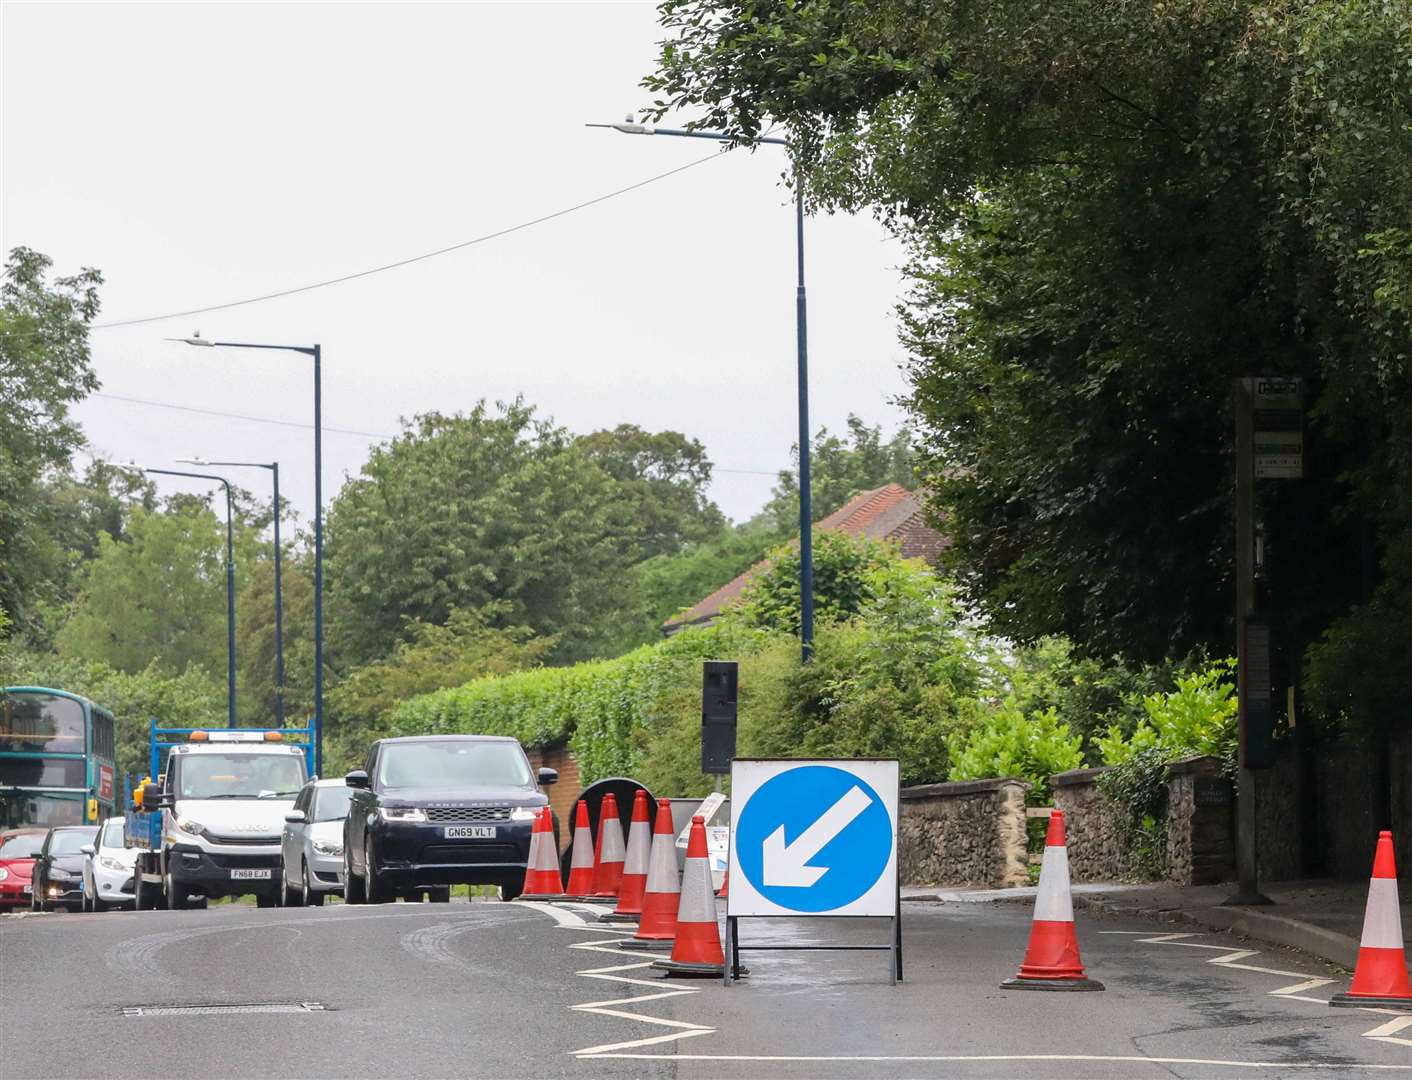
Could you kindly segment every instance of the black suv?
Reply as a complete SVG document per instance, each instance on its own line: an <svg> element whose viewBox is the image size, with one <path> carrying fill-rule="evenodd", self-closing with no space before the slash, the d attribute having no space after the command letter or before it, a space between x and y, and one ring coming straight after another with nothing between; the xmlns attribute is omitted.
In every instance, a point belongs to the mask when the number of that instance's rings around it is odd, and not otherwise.
<svg viewBox="0 0 1412 1080"><path fill-rule="evenodd" d="M354 790L344 828L344 893L348 903L383 903L401 896L417 900L425 891L433 901L448 901L451 884L499 885L503 899L514 899L522 891L534 818L549 800L540 787L558 780L555 769L539 769L537 778L518 740L506 737L445 735L380 739L370 750L365 769L347 773L346 782Z"/></svg>

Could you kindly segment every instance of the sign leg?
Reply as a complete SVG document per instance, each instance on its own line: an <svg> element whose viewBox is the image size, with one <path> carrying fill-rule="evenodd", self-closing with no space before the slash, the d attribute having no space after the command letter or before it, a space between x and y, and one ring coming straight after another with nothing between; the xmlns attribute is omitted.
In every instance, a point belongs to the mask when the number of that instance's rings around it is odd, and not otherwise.
<svg viewBox="0 0 1412 1080"><path fill-rule="evenodd" d="M732 960L734 943L734 920L728 915L726 920L725 931L724 953L726 962L723 966L723 985L728 988L731 984L734 971Z"/></svg>

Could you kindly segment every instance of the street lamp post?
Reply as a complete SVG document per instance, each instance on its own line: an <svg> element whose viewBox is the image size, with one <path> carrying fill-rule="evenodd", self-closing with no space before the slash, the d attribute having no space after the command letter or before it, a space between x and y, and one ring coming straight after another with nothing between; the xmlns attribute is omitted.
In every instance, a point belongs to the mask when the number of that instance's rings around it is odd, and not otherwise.
<svg viewBox="0 0 1412 1080"><path fill-rule="evenodd" d="M227 588L227 640L228 662L228 728L236 728L236 660L235 637L235 572L233 552L233 505L231 487L227 479L218 475L139 466L133 466L144 473L177 476L212 480L221 483L225 490L227 509L227 551L226 566Z"/></svg>
<svg viewBox="0 0 1412 1080"><path fill-rule="evenodd" d="M809 447L807 322L804 250L804 208L802 176L795 172L796 245L797 264L796 319L798 395L800 531L801 653L803 662L808 662L812 657L814 616L810 455ZM585 126L611 129L621 133L637 135L659 135L733 142L734 137L724 132L659 127L633 122L630 116L625 122L611 124L589 124ZM759 135L753 143L789 146L787 139Z"/></svg>
<svg viewBox="0 0 1412 1080"><path fill-rule="evenodd" d="M193 346L289 351L312 357L313 363L314 462L315 498L314 532L315 554L314 613L315 656L314 661L314 681L315 773L322 776L323 746L323 696L324 670L323 575L321 433L321 345L301 346L211 341L194 336L177 340Z"/></svg>
<svg viewBox="0 0 1412 1080"><path fill-rule="evenodd" d="M193 458L178 460L182 463L201 466L224 467L253 467L266 469L272 472L274 513L273 517L274 571L276 693L276 713L278 725L283 728L285 719L285 677L282 623L282 551L280 529L279 463L219 461L213 462Z"/></svg>

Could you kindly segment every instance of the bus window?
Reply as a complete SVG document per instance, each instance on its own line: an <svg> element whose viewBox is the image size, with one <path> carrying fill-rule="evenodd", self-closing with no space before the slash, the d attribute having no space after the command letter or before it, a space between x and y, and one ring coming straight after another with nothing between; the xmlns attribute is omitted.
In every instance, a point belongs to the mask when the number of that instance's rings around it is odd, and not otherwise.
<svg viewBox="0 0 1412 1080"><path fill-rule="evenodd" d="M0 791L0 828L35 827L51 827L83 824L84 798L83 793L67 794L33 794L25 792Z"/></svg>
<svg viewBox="0 0 1412 1080"><path fill-rule="evenodd" d="M86 753L84 707L79 701L46 694L11 694L0 714L0 751L19 752L35 752Z"/></svg>
<svg viewBox="0 0 1412 1080"><path fill-rule="evenodd" d="M86 764L82 759L58 758L0 758L0 787L43 788L64 788L85 789L87 785Z"/></svg>

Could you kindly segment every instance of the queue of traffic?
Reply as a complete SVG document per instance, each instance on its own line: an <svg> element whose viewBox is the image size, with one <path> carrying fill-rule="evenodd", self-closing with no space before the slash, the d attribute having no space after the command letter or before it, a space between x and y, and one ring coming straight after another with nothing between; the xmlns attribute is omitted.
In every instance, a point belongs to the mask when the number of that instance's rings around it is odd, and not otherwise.
<svg viewBox="0 0 1412 1080"><path fill-rule="evenodd" d="M333 894L353 903L379 903L399 899L447 902L455 884L496 886L505 900L521 894L534 823L549 800L542 789L558 779L554 769L534 770L517 739L488 736L425 736L380 740L371 747L364 766L337 780L311 777L310 731L241 729L215 730L161 729L153 722L150 731L152 774L131 790L131 809L93 824L19 828L0 834L0 905L37 911L205 907L211 899L252 894L259 906L318 906Z"/></svg>

